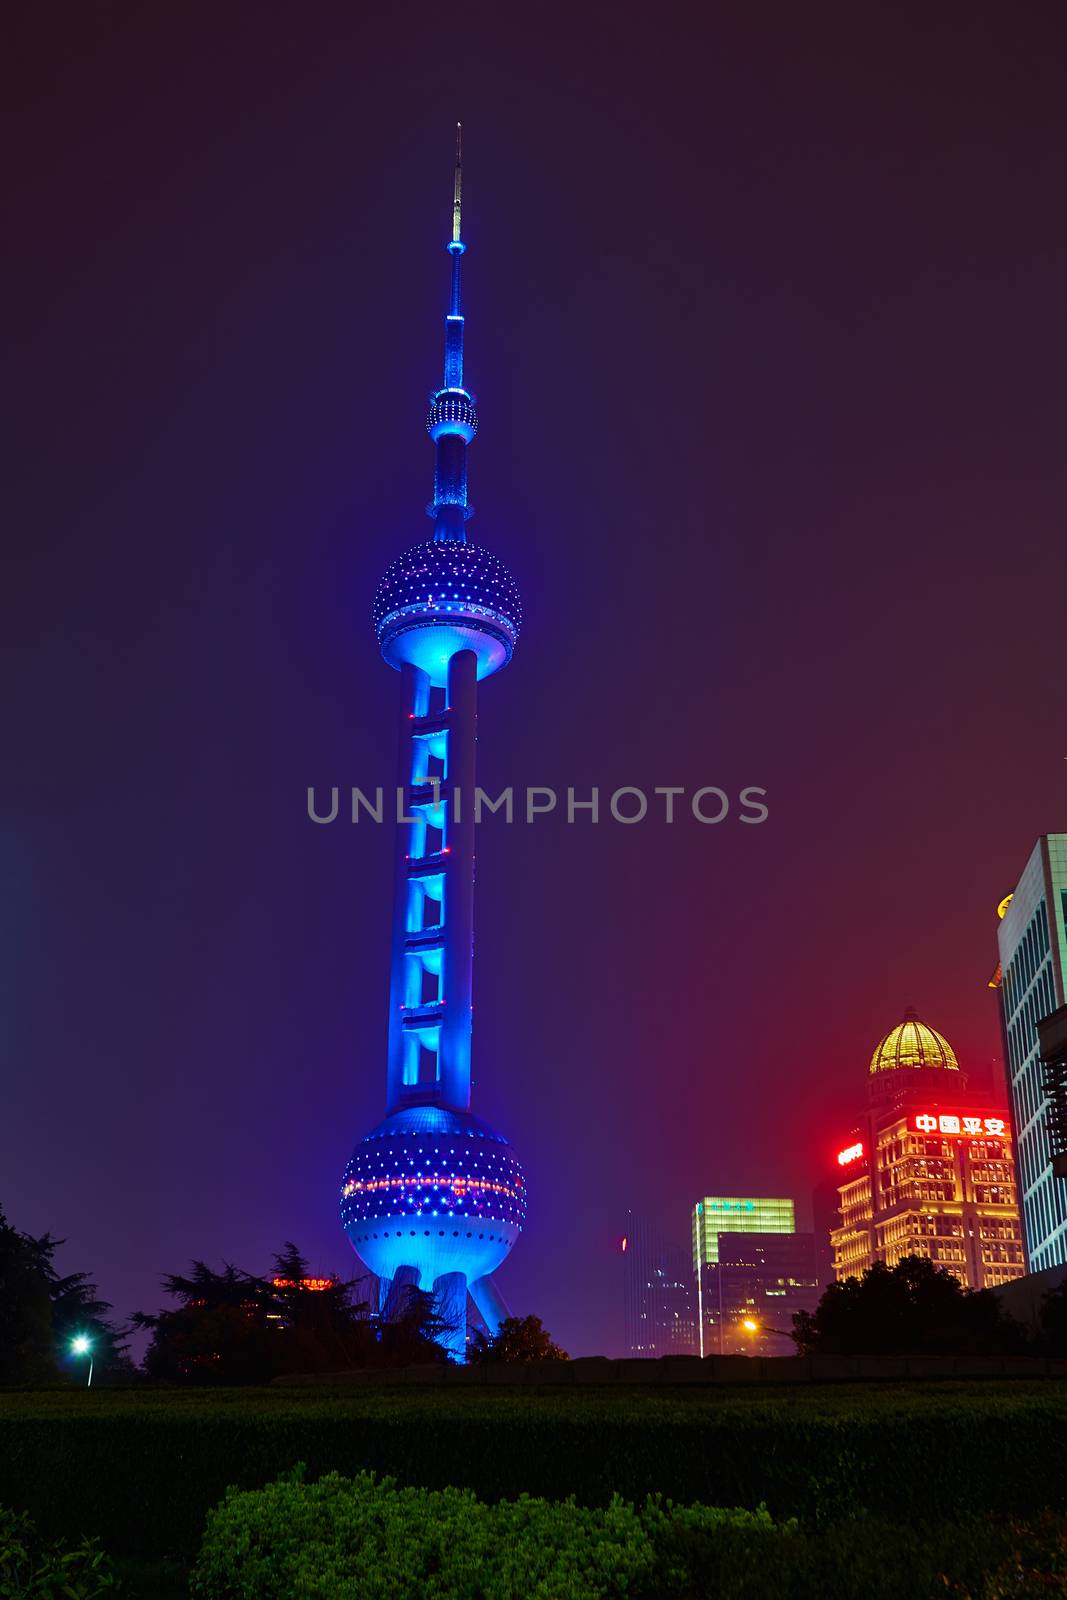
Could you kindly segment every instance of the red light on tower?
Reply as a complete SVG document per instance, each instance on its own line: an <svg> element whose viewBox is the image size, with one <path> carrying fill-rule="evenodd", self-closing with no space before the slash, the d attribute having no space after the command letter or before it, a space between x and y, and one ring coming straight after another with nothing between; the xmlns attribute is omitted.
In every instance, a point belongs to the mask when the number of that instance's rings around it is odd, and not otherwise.
<svg viewBox="0 0 1067 1600"><path fill-rule="evenodd" d="M628 1236L623 1236L621 1243L621 1249L624 1254L628 1247Z"/></svg>

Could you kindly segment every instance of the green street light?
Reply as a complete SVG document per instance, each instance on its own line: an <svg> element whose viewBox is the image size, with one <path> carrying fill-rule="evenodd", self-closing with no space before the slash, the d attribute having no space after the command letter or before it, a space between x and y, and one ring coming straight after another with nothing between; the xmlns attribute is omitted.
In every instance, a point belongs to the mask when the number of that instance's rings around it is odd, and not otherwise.
<svg viewBox="0 0 1067 1600"><path fill-rule="evenodd" d="M93 1371L92 1344L88 1337L82 1335L77 1337L72 1341L71 1350L74 1355L79 1356L89 1354L89 1364L87 1382L87 1387L91 1386Z"/></svg>

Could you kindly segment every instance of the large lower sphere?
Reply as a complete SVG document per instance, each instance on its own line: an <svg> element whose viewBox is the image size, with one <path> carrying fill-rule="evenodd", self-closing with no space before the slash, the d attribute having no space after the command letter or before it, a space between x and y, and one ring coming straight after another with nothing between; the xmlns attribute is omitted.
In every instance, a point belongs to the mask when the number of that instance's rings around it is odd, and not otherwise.
<svg viewBox="0 0 1067 1600"><path fill-rule="evenodd" d="M419 1269L421 1288L431 1288L439 1276L460 1271L471 1282L495 1270L506 1257L522 1232L526 1211L526 1187L522 1169L506 1139L471 1114L424 1105L394 1112L360 1141L344 1173L341 1191L341 1220L352 1247L371 1272L390 1279L401 1265Z"/></svg>

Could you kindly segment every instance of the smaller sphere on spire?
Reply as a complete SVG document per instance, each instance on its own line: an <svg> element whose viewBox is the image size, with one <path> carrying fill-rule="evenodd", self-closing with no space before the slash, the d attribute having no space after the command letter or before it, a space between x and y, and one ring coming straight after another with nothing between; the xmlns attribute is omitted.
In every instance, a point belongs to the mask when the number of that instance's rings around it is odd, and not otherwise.
<svg viewBox="0 0 1067 1600"><path fill-rule="evenodd" d="M459 435L468 445L473 439L478 427L477 413L469 395L463 390L441 390L432 398L427 417L427 431L435 442L447 434Z"/></svg>

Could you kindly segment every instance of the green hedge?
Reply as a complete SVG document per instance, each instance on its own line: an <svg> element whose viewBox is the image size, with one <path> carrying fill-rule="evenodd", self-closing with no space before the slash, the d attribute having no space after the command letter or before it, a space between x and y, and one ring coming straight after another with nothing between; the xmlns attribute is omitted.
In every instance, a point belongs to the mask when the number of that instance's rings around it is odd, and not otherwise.
<svg viewBox="0 0 1067 1600"><path fill-rule="evenodd" d="M638 1508L616 1498L605 1509L529 1498L485 1504L469 1490L399 1489L366 1473L351 1480L332 1473L310 1486L296 1474L258 1491L232 1491L208 1519L202 1550L191 1579L191 1593L203 1600L287 1600L294 1595L328 1600L537 1600L768 1600L932 1600L947 1593L993 1600L1046 1597L1067 1588L1067 1517L1051 1515L1014 1524L966 1517L942 1525L894 1525L866 1518L807 1529L793 1521L775 1524L767 1513L699 1506L675 1507L655 1497Z"/></svg>
<svg viewBox="0 0 1067 1600"><path fill-rule="evenodd" d="M69 1549L64 1541L51 1542L43 1538L29 1517L0 1506L0 1595L6 1600L51 1600L94 1600L116 1593L117 1582L111 1561L92 1539Z"/></svg>
<svg viewBox="0 0 1067 1600"><path fill-rule="evenodd" d="M397 1489L394 1482L363 1473L351 1480L332 1473L310 1486L296 1475L254 1492L230 1491L222 1505L210 1513L201 1554L192 1576L191 1593L213 1600L246 1595L252 1600L288 1600L294 1595L342 1600L377 1600L384 1594L407 1600L591 1600L660 1591L664 1575L657 1571L655 1535L676 1513L656 1502L639 1512L618 1498L602 1509L526 1497L487 1505L468 1490ZM782 1536L766 1513L693 1507L676 1514L705 1537L727 1527L766 1537Z"/></svg>
<svg viewBox="0 0 1067 1600"><path fill-rule="evenodd" d="M30 1511L50 1534L97 1534L111 1552L148 1560L195 1552L209 1510L230 1486L260 1488L304 1460L310 1477L372 1470L424 1488L469 1487L487 1500L532 1495L602 1507L616 1494L636 1503L657 1492L677 1502L755 1507L765 1502L775 1517L836 1518L862 1510L899 1521L1067 1505L1063 1442L1067 1434L1067 1385L986 1382L763 1391L515 1390L300 1390L46 1394L0 1396L0 1501Z"/></svg>
<svg viewBox="0 0 1067 1600"><path fill-rule="evenodd" d="M965 1514L942 1523L892 1523L864 1516L848 1522L796 1527L783 1539L758 1539L744 1528L706 1529L676 1521L669 1523L655 1543L656 1575L647 1600L818 1600L948 1600L1044 1600L1067 1591L1067 1516L1043 1512L1025 1519L975 1518Z"/></svg>

